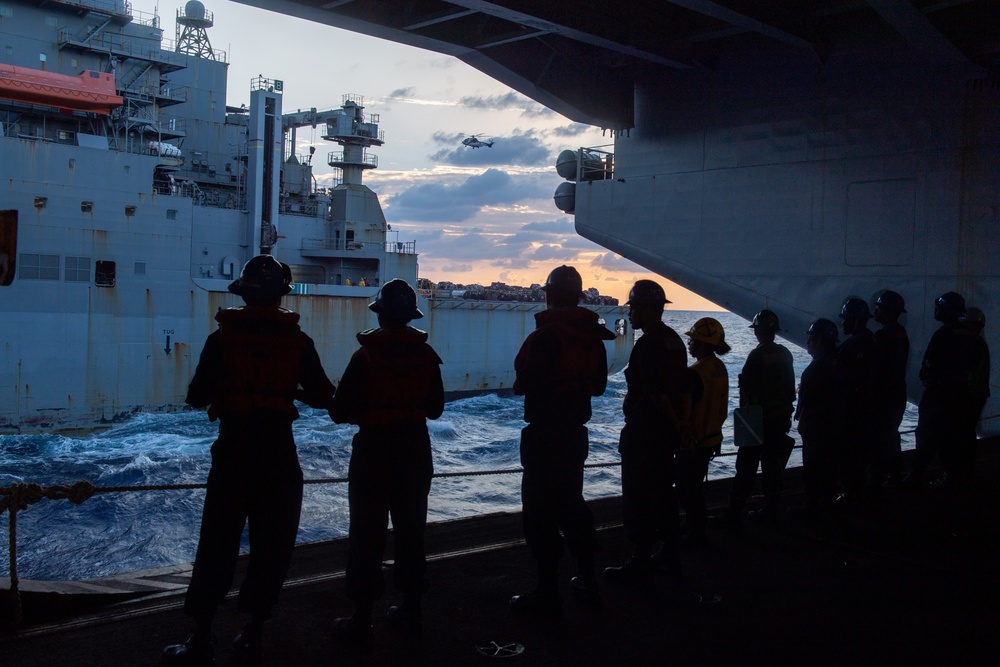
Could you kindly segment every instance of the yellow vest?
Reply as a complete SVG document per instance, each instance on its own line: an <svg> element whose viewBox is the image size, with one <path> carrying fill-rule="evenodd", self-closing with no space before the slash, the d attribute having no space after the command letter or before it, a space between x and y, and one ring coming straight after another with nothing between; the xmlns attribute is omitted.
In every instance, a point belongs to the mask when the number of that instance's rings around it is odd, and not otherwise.
<svg viewBox="0 0 1000 667"><path fill-rule="evenodd" d="M726 366L713 354L696 361L691 367L698 375L702 383L702 398L693 406L691 420L693 433L698 446L710 449L718 447L723 439L721 428L728 415L729 391L729 381Z"/></svg>

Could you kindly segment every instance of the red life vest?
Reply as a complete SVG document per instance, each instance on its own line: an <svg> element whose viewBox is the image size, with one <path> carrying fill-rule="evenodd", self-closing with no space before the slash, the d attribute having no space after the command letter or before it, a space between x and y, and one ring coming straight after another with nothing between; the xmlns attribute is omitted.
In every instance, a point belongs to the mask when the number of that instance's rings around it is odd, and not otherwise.
<svg viewBox="0 0 1000 667"><path fill-rule="evenodd" d="M293 419L299 417L293 401L298 386L301 355L305 342L298 324L299 314L279 308L248 306L223 310L216 315L222 342L222 375L219 379L219 396L213 405L220 416L267 411L282 413Z"/></svg>
<svg viewBox="0 0 1000 667"><path fill-rule="evenodd" d="M384 329L369 330L358 334L358 339L362 346L355 354L365 363L357 420L359 426L382 426L403 422L423 422L427 417L427 407L435 398L431 396L436 368L442 361L430 346L426 344L427 334L411 326L400 330Z"/></svg>

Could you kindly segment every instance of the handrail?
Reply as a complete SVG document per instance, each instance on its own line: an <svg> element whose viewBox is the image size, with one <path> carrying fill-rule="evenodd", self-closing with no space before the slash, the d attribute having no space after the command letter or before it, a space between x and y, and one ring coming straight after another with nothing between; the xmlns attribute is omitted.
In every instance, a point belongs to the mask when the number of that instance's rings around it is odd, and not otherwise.
<svg viewBox="0 0 1000 667"><path fill-rule="evenodd" d="M17 513L44 499L66 499L76 504L81 504L97 493L106 493L140 491L185 490L207 489L207 483L198 483L163 485L109 486L99 487L85 480L69 485L55 485L46 487L33 483L20 483L0 488L0 514L7 510L9 514L9 551L11 591L15 632L21 627L22 612L17 571L16 528ZM512 468L434 473L433 478L451 478L523 473L523 467ZM349 479L345 477L304 479L306 485L347 483ZM621 461L583 464L585 469L621 466ZM737 451L716 454L713 459L735 456ZM999 414L981 418L980 422L1000 418ZM903 435L915 433L916 428L899 432ZM801 445L796 445L792 449L801 449Z"/></svg>

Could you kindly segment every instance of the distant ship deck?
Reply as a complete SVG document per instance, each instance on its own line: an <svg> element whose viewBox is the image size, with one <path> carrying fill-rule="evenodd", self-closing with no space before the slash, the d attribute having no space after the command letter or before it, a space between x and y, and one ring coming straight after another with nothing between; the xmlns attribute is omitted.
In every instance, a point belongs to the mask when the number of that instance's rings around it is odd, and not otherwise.
<svg viewBox="0 0 1000 667"><path fill-rule="evenodd" d="M428 532L432 588L425 599L424 630L419 637L397 631L384 620L391 594L376 607L376 647L369 653L337 644L329 634L330 621L351 611L342 591L345 540L299 546L279 608L265 635L267 665L488 665L489 646L523 647L523 653L509 660L512 665L726 664L992 664L1000 650L1000 569L1000 522L995 509L1000 506L1000 441L980 442L977 495L960 525L953 522L954 501L934 492L915 497L890 494L863 513L845 514L814 524L791 516L776 528L749 524L741 533L712 529L709 549L683 552L684 577L674 582L658 574L655 591L630 589L602 582L602 604L593 607L571 598L568 587L571 563L563 565L564 611L558 617L515 616L507 609L507 598L532 586L534 567L520 537L520 515L498 514L431 525ZM75 612L62 620L49 616L54 606L31 594L25 601L26 626L20 635L0 637L4 667L78 666L157 664L162 645L184 639L190 626L181 609L187 567L149 574L169 590L141 599ZM616 498L593 503L604 551L597 556L600 566L617 563L628 554ZM233 664L229 641L245 621L230 601L216 619L217 664ZM718 514L728 496L728 479L709 484L710 507ZM800 501L799 469L786 471L786 494L792 507Z"/></svg>

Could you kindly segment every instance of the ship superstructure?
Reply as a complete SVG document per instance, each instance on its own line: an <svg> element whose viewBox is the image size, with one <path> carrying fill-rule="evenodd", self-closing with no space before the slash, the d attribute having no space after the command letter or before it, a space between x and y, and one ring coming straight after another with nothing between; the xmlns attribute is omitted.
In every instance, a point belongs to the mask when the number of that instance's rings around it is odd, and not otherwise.
<svg viewBox="0 0 1000 667"><path fill-rule="evenodd" d="M179 410L203 341L214 328L217 309L242 304L226 290L247 259L263 251L290 265L296 285L283 304L302 314L303 327L315 339L327 372L336 379L356 347L355 333L376 324L367 306L381 284L398 276L417 286L417 247L388 229L377 197L362 181L363 172L378 165L369 149L385 142L377 115L367 114L361 96L345 95L341 108L284 113L282 80L261 76L250 82L249 106L226 105L227 54L211 48L207 34L214 17L196 0L177 11L177 40L164 39L159 17L132 12L129 3L111 0L78 0L71 2L0 2L0 310L4 314L0 355L0 431L83 428L115 421L140 410ZM428 316L421 322L444 361L445 389L452 395L512 388L514 355L544 304L464 302L423 291L420 306ZM313 175L314 151L297 155L296 129L317 126L332 148L325 160L343 176L330 187L319 187ZM632 340L622 307L594 307L621 335L607 346L612 372L625 365Z"/></svg>
<svg viewBox="0 0 1000 667"><path fill-rule="evenodd" d="M1000 3L990 0L666 0L662 2L570 3L561 0L472 2L457 0L409 4L398 12L386 13L380 0L333 3L236 1L452 55L567 117L609 129L614 144L572 151L559 169L568 180L555 195L561 209L575 214L578 233L744 316L768 306L780 314L785 337L802 345L808 324L819 316L836 319L844 298L854 295L870 300L887 288L904 295L912 349L908 385L912 400L920 398L919 359L934 329L933 300L951 289L985 311L990 323L1000 319L1000 27ZM982 432L1000 432L1000 368L994 362ZM991 349L1000 349L1000 327L986 326Z"/></svg>

